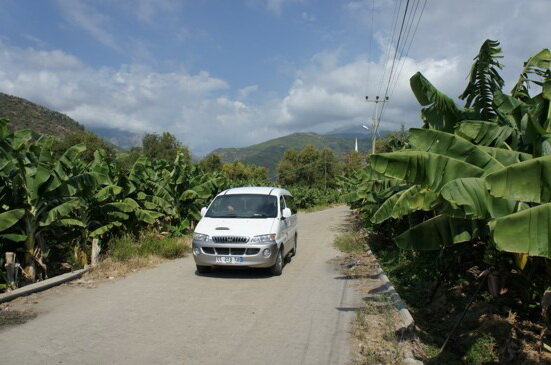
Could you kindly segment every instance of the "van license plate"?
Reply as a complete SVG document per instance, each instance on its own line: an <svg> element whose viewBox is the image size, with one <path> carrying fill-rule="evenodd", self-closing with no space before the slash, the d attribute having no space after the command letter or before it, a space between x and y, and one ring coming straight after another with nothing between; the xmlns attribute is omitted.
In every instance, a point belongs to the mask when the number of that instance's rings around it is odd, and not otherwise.
<svg viewBox="0 0 551 365"><path fill-rule="evenodd" d="M243 263L243 257L232 257L222 256L218 256L215 258L215 262L217 263L230 264Z"/></svg>

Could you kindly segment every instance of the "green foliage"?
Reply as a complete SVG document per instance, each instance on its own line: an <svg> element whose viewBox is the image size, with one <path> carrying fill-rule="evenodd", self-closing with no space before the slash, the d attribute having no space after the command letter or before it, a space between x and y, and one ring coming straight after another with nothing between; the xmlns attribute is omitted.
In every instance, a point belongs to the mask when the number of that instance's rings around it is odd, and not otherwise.
<svg viewBox="0 0 551 365"><path fill-rule="evenodd" d="M409 250L415 256L426 250L442 253L457 249L468 250L479 247L471 265L486 265L516 278L516 300L521 301L524 309L536 307L551 278L551 111L551 52L544 50L528 60L511 96L501 90L503 82L497 71L502 67L496 60L500 51L498 42L486 41L471 70L468 86L462 96L466 101L465 108L460 108L448 97L442 94L419 73L411 78L412 90L422 106L423 129L411 129L409 135L409 142L406 148L397 146L388 152L369 156L368 166L340 179L343 197L353 208L358 209L365 226L378 232L391 235L403 254ZM447 272L454 264L450 263L448 267L439 269Z"/></svg>
<svg viewBox="0 0 551 365"><path fill-rule="evenodd" d="M257 144L241 148L223 148L212 151L212 154L218 155L224 163L229 163L239 161L247 165L252 165L266 167L271 178L277 177L277 165L281 160L285 152L290 149L301 150L307 146L312 145L317 149L327 149L331 150L336 158L340 159L354 147L355 139L351 137L347 137L330 135L320 135L313 133L294 133L289 135L273 139ZM369 139L358 139L358 147L360 153L366 153L369 149L371 145ZM381 135L384 136L385 132L381 130Z"/></svg>
<svg viewBox="0 0 551 365"><path fill-rule="evenodd" d="M214 154L210 154L204 158L199 162L199 166L203 171L207 172L211 172L220 171L222 168L222 162L219 156Z"/></svg>
<svg viewBox="0 0 551 365"><path fill-rule="evenodd" d="M261 167L252 165L245 165L238 161L236 161L230 164L223 164L221 170L228 178L234 182L235 186L244 185L264 185L268 184L268 171L265 167Z"/></svg>
<svg viewBox="0 0 551 365"><path fill-rule="evenodd" d="M86 146L86 150L79 157L86 162L91 162L94 158L94 152L100 150L104 150L107 158L111 161L115 160L116 152L114 146L107 143L102 139L96 135L90 132L81 132L77 133L73 133L64 135L53 143L52 147L52 151L54 158L58 158L69 148L75 145L80 144Z"/></svg>
<svg viewBox="0 0 551 365"><path fill-rule="evenodd" d="M328 189L326 190L318 188L313 188L301 186L291 186L287 187L293 196L295 204L298 209L306 209L311 208L317 206L325 206L331 204L336 203L340 201L340 191L333 189Z"/></svg>
<svg viewBox="0 0 551 365"><path fill-rule="evenodd" d="M286 151L282 159L277 166L278 180L283 186L296 185L323 188L331 188L336 186L336 178L339 174L341 170L339 163L331 150L326 149L322 150L317 150L313 145L309 145L301 150L290 149Z"/></svg>
<svg viewBox="0 0 551 365"><path fill-rule="evenodd" d="M504 81L499 74L498 70L504 67L496 60L503 57L501 55L501 48L499 48L499 42L487 39L482 45L478 54L475 58L470 72L468 85L464 91L458 98L465 100L465 107L474 109L483 119L488 120L494 117L496 113L493 108L493 96L496 90L501 90L504 85Z"/></svg>
<svg viewBox="0 0 551 365"><path fill-rule="evenodd" d="M80 256L73 253L75 247L86 250L92 238L99 238L104 241L122 234L138 235L144 229L162 230L171 225L176 225L186 232L192 230L196 221L200 218L199 209L229 184L227 178L219 173L205 173L189 163L189 155L179 147L173 160L152 160L142 154L126 172L101 148L93 151L92 160L88 161L80 157L88 150L86 144L78 144L59 152L59 156L55 158L52 137L42 137L34 141L29 131L10 132L7 120L0 120L0 227L0 247L18 252L25 264L25 277L32 282L37 278L36 268L40 269L37 277L45 277L50 264L58 264L63 257Z"/></svg>
<svg viewBox="0 0 551 365"><path fill-rule="evenodd" d="M191 163L191 156L189 150L178 141L175 136L168 132L164 132L162 135L152 134L147 134L143 137L142 142L143 154L151 160L158 160L163 159L169 161L174 160L178 154L182 154L181 158L183 162L188 164Z"/></svg>
<svg viewBox="0 0 551 365"><path fill-rule="evenodd" d="M497 346L496 339L492 336L488 334L482 334L476 338L472 344L469 348L465 356L465 362L468 364L478 365L497 362L499 359L497 352L496 354Z"/></svg>
<svg viewBox="0 0 551 365"><path fill-rule="evenodd" d="M365 249L365 241L355 233L347 232L349 233L344 233L339 235L335 237L334 242L335 247L339 250L343 252L349 253L360 252Z"/></svg>
<svg viewBox="0 0 551 365"><path fill-rule="evenodd" d="M137 237L130 235L124 235L114 239L109 242L109 247L110 257L116 261L126 261L135 257L142 257L157 256L169 259L172 259L185 256L189 252L189 247L185 245L184 240L180 237L159 237L159 235L153 232L144 232Z"/></svg>

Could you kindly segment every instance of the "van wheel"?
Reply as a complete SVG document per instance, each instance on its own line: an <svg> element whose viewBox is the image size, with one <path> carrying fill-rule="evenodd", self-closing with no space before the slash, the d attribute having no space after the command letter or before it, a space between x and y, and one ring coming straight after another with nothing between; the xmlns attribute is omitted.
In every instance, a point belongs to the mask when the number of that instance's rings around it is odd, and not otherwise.
<svg viewBox="0 0 551 365"><path fill-rule="evenodd" d="M211 266L208 266L196 265L197 272L200 274L206 274L211 272Z"/></svg>
<svg viewBox="0 0 551 365"><path fill-rule="evenodd" d="M275 264L270 268L270 271L271 275L275 276L279 276L282 274L283 264L283 254L281 248L278 252Z"/></svg>

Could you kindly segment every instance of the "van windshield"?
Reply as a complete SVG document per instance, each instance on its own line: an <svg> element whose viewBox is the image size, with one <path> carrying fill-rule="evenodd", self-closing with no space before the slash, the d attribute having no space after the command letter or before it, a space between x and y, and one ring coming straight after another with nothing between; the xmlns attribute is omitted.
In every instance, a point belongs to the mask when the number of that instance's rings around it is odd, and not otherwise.
<svg viewBox="0 0 551 365"><path fill-rule="evenodd" d="M273 218L277 217L277 197L272 195L248 194L236 194L232 195L222 195L217 197L213 202L206 213L206 217L215 218Z"/></svg>

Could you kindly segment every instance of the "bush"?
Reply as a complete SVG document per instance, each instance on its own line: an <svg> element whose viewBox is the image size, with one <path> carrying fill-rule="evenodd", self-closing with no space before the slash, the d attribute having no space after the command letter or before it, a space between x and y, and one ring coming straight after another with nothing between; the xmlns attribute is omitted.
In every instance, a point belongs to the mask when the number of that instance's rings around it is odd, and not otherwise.
<svg viewBox="0 0 551 365"><path fill-rule="evenodd" d="M139 257L158 256L164 258L171 259L185 256L189 250L189 245L186 237L165 237L153 232L146 232L136 238L131 235L126 235L113 239L109 243L109 253L111 258L116 261L125 261L135 257Z"/></svg>

